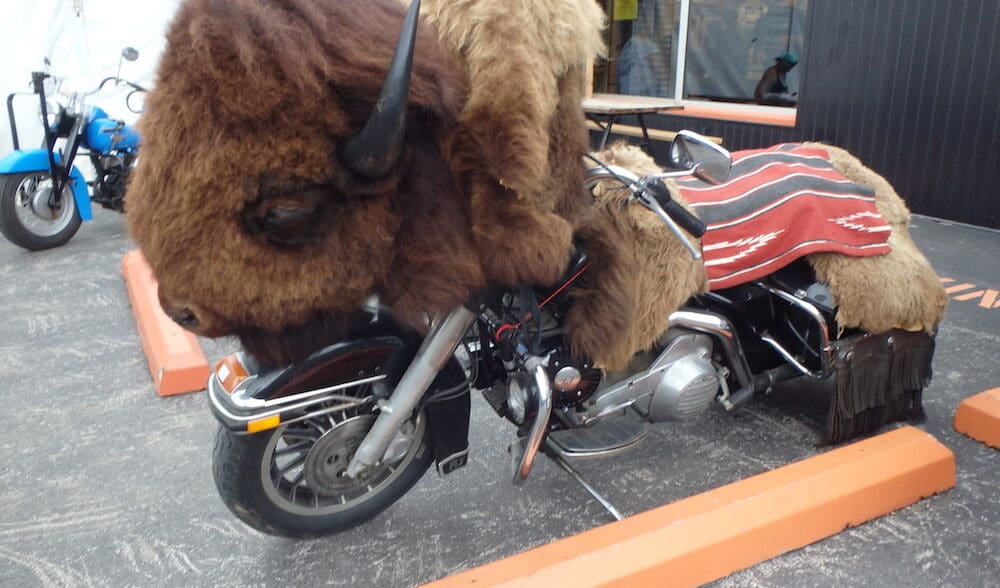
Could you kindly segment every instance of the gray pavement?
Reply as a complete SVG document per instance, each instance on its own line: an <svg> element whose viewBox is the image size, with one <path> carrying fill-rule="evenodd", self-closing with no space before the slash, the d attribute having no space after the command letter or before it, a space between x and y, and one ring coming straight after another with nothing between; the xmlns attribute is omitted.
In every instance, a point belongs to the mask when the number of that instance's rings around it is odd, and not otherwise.
<svg viewBox="0 0 1000 588"><path fill-rule="evenodd" d="M608 515L555 465L541 459L524 487L508 484L506 447L513 430L474 396L470 466L443 480L430 471L407 496L368 524L333 537L304 541L275 538L252 531L231 516L218 499L211 476L211 452L216 428L202 393L160 399L155 395L120 273L121 256L132 248L119 215L99 211L71 242L58 250L31 254L0 241L0 396L6 404L0 434L0 586L234 586L257 585L412 586L609 522ZM923 426L956 453L959 485L949 492L719 581L721 586L938 586L1000 586L1000 453L954 432L951 425L956 405L962 398L1000 385L1000 308L982 308L983 296L953 301L939 337L934 381L924 397L928 418ZM716 410L690 423L650 425L641 446L623 455L580 462L578 469L624 513L632 514L816 454L814 432L788 403L769 398L731 415ZM976 286L964 293L1000 289L1000 234L916 218L913 234L942 276ZM233 340L201 341L211 362L237 349Z"/></svg>

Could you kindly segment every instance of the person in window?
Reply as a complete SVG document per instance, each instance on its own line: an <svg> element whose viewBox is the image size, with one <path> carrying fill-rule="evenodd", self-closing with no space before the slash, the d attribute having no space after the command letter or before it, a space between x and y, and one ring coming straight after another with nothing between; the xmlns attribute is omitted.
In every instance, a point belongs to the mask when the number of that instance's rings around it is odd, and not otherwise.
<svg viewBox="0 0 1000 588"><path fill-rule="evenodd" d="M658 96L660 89L660 81L656 66L659 49L645 28L640 26L635 28L635 32L624 45L619 55L618 70L618 92L623 94L646 96Z"/></svg>
<svg viewBox="0 0 1000 588"><path fill-rule="evenodd" d="M796 94L791 94L786 83L786 75L798 62L797 56L793 53L786 53L775 59L776 63L765 70L754 91L754 98L757 103L761 104L783 106L794 106L796 102Z"/></svg>

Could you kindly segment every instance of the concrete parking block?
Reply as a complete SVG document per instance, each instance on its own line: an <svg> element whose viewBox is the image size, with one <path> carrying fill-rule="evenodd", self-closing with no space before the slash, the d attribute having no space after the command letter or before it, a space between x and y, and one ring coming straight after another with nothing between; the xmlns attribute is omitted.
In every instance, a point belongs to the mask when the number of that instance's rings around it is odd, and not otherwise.
<svg viewBox="0 0 1000 588"><path fill-rule="evenodd" d="M436 588L464 586L651 586L655 585L692 586L710 582L786 552L795 550L953 487L956 482L954 454L932 436L913 427L904 427L628 518L429 584Z"/></svg>
<svg viewBox="0 0 1000 588"><path fill-rule="evenodd" d="M1000 388L995 388L981 393L966 399L959 404L954 421L954 426L957 431L994 448L1000 449Z"/></svg>
<svg viewBox="0 0 1000 588"><path fill-rule="evenodd" d="M206 358L195 336L172 321L161 309L157 295L157 283L140 251L134 250L125 254L122 260L122 270L139 333L158 395L165 396L203 390L210 372Z"/></svg>

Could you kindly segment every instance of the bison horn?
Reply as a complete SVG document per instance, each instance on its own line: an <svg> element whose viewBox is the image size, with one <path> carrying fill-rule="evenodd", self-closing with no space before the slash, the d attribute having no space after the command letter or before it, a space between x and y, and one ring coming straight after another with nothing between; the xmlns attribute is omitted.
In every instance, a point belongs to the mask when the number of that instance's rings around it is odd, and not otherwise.
<svg viewBox="0 0 1000 588"><path fill-rule="evenodd" d="M405 120L420 1L412 0L404 22L391 64L376 104L362 131L345 142L343 149L345 163L352 172L369 179L375 179L385 176L396 164L401 154L405 130Z"/></svg>

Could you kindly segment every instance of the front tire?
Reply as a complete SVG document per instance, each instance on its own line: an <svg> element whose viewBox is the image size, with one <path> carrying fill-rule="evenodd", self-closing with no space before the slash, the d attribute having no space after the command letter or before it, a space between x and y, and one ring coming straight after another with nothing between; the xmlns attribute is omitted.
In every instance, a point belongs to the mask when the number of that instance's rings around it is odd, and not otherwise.
<svg viewBox="0 0 1000 588"><path fill-rule="evenodd" d="M348 410L281 426L274 430L248 435L236 434L221 426L215 447L213 465L215 481L221 498L232 513L252 527L265 533L294 537L323 535L342 531L368 521L405 494L422 476L432 461L425 418L422 412L409 421L403 431L412 439L402 458L394 463L376 466L365 479L348 479L343 472L361 441L376 419L373 413L352 414Z"/></svg>
<svg viewBox="0 0 1000 588"><path fill-rule="evenodd" d="M31 172L27 173L3 174L0 178L0 232L14 244L32 251L42 250L63 245L75 235L82 222L70 185L63 186L59 207L48 206L52 190L52 181L50 172Z"/></svg>

